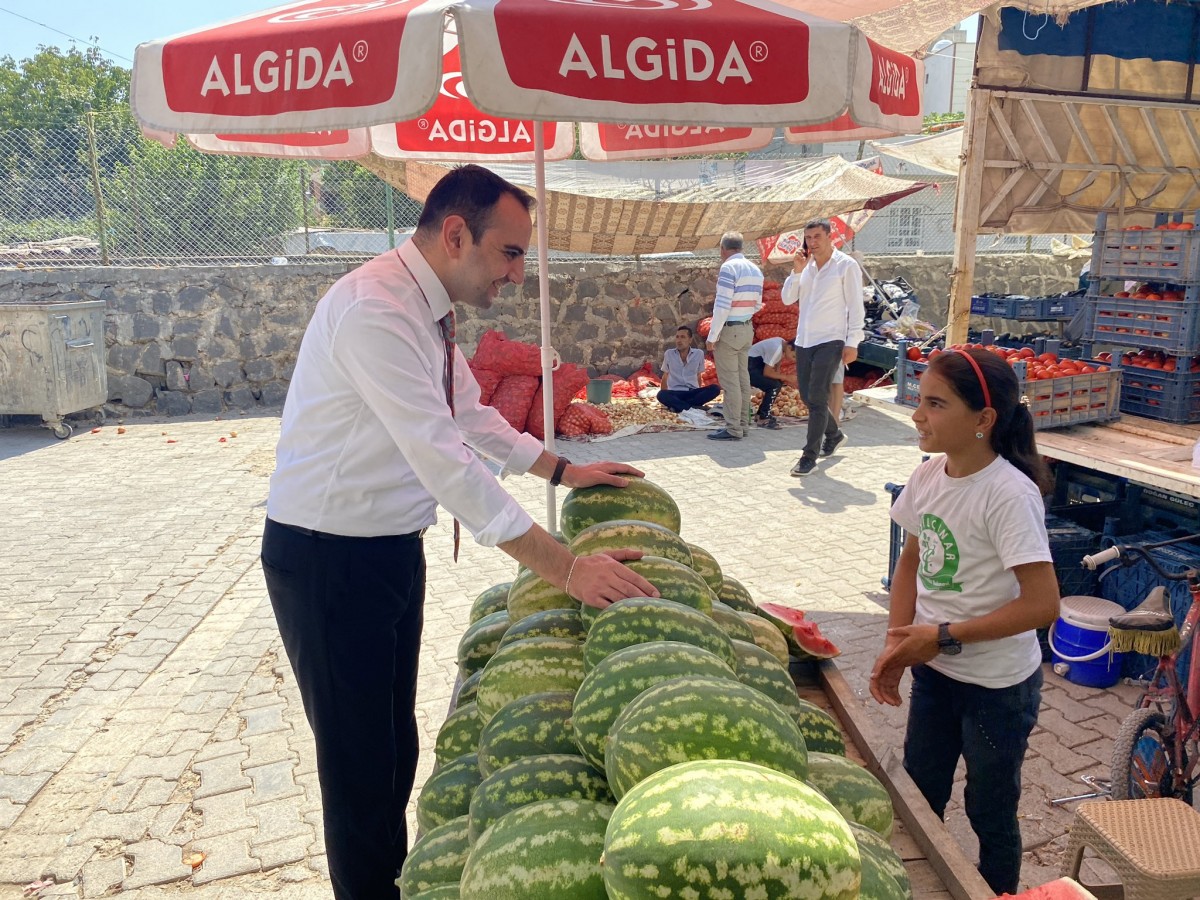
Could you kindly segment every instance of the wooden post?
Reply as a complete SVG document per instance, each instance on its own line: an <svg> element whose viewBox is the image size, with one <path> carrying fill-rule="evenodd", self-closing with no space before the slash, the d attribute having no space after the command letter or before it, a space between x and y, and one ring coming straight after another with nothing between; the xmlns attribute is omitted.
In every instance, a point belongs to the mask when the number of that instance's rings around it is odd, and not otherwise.
<svg viewBox="0 0 1200 900"><path fill-rule="evenodd" d="M974 87L970 91L963 143L964 158L960 170L957 188L954 228L955 238L948 316L947 344L963 343L967 340L981 202L982 179L986 158L985 147L991 92Z"/></svg>

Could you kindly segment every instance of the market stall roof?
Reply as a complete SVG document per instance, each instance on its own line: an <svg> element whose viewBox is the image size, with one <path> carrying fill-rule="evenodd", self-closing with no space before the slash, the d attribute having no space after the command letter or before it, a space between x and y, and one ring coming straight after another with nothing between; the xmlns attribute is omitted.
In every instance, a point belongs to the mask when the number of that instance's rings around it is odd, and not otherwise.
<svg viewBox="0 0 1200 900"><path fill-rule="evenodd" d="M877 141L867 142L873 151L930 170L957 177L961 166L963 128L957 128L938 134L921 136L913 139L892 143Z"/></svg>
<svg viewBox="0 0 1200 900"><path fill-rule="evenodd" d="M597 169L581 163L548 164L546 214L549 250L603 255L634 255L715 249L725 231L740 231L747 240L776 234L812 220L863 209L878 209L928 186L924 183L882 176L837 156L765 168L756 175L744 171L704 179L706 183L665 190L627 178L604 177ZM358 162L417 200L422 200L447 169L426 163L385 160L375 157ZM496 171L515 182L528 184L533 173L526 167L492 165Z"/></svg>

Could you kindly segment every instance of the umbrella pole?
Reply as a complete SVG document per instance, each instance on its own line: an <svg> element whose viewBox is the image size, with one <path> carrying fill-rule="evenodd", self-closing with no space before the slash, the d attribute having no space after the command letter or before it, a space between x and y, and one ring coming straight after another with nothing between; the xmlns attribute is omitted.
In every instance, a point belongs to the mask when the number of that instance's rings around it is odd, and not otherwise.
<svg viewBox="0 0 1200 900"><path fill-rule="evenodd" d="M551 327L548 271L548 234L546 210L545 165L544 133L540 123L534 122L536 217L539 293L540 301L540 318L544 440L547 451L553 453L555 449L555 434L553 373L556 363L556 355L551 345ZM546 490L546 529L552 532L556 530L556 488L547 481Z"/></svg>

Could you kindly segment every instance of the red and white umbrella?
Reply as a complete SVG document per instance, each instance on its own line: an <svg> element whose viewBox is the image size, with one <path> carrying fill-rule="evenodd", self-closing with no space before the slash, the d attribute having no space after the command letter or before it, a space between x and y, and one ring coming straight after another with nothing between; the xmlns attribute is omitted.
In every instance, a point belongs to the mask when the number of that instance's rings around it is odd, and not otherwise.
<svg viewBox="0 0 1200 900"><path fill-rule="evenodd" d="M300 0L286 5L137 47L130 95L135 116L150 131L184 133L196 146L210 151L353 159L367 151L423 158L518 159L527 149L495 140L500 129L532 135L539 207L544 208L544 162L548 148L561 154L573 130L552 123L604 123L583 132L584 148L601 159L746 149L767 142L774 127L823 126L847 116L853 127L891 134L920 131L922 64L869 40L856 27L807 14L788 0ZM457 116L468 123L487 122L485 135L460 133L475 143L465 152L432 148L431 112L462 100L474 114ZM543 366L547 385L553 368L544 219L537 217ZM551 418L552 396L545 390L545 416ZM553 449L553 429L547 429L547 446ZM553 488L547 497L553 524ZM443 58L457 52L459 66Z"/></svg>

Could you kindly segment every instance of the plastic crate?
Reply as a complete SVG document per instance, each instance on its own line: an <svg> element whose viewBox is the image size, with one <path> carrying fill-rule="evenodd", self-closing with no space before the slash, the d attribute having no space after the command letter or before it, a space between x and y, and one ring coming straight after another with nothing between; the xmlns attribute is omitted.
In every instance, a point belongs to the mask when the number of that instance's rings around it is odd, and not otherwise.
<svg viewBox="0 0 1200 900"><path fill-rule="evenodd" d="M1156 349L1175 354L1194 354L1200 344L1200 296L1191 296L1199 292L1189 290L1186 300L1144 300L1106 296L1100 293L1098 282L1092 281L1087 300L1090 306L1084 341L1123 346Z"/></svg>
<svg viewBox="0 0 1200 900"><path fill-rule="evenodd" d="M1097 574L1081 566L1082 557L1101 548L1102 537L1100 532L1082 526L1049 512L1046 517L1047 534L1056 575L1062 596L1093 595L1097 585Z"/></svg>
<svg viewBox="0 0 1200 900"><path fill-rule="evenodd" d="M1129 502L1136 506L1142 527L1138 530L1176 530L1186 533L1200 533L1200 501L1194 498L1176 494L1147 486L1131 485Z"/></svg>
<svg viewBox="0 0 1200 900"><path fill-rule="evenodd" d="M1107 230L1107 216L1102 212L1098 217L1090 273L1091 277L1107 277L1168 282L1176 284L1186 284L1200 279L1200 232L1189 230Z"/></svg>
<svg viewBox="0 0 1200 900"><path fill-rule="evenodd" d="M970 314L984 316L990 315L990 304L992 298L985 296L971 296Z"/></svg>
<svg viewBox="0 0 1200 900"><path fill-rule="evenodd" d="M1107 503L1123 501L1126 496L1128 483L1127 478L1098 471L1065 461L1058 461L1054 466L1055 486L1050 512L1070 518L1069 512L1076 506L1102 506ZM1082 523L1094 530L1100 530L1093 526Z"/></svg>
<svg viewBox="0 0 1200 900"><path fill-rule="evenodd" d="M893 574L905 542L906 532L889 517L889 548L887 570L887 574L881 581L884 588L890 590ZM890 482L884 485L890 496L890 504L893 505L904 487L903 483L898 485Z"/></svg>
<svg viewBox="0 0 1200 900"><path fill-rule="evenodd" d="M1119 417L1120 370L1068 376L1047 380L1027 381L1024 376L1024 363L1013 366L1017 373L1021 392L1028 400L1036 431L1084 423L1108 421ZM919 405L919 378L928 367L928 362L912 361L907 358L908 344L902 341L898 348L896 376L898 404L913 407Z"/></svg>
<svg viewBox="0 0 1200 900"><path fill-rule="evenodd" d="M1141 367L1126 366L1122 368L1122 390L1120 408L1122 412L1179 424L1200 423L1200 374L1183 371L1169 372Z"/></svg>
<svg viewBox="0 0 1200 900"><path fill-rule="evenodd" d="M1085 299L1081 296L1073 296L1051 297L1043 299L1043 319L1071 319L1076 315Z"/></svg>

